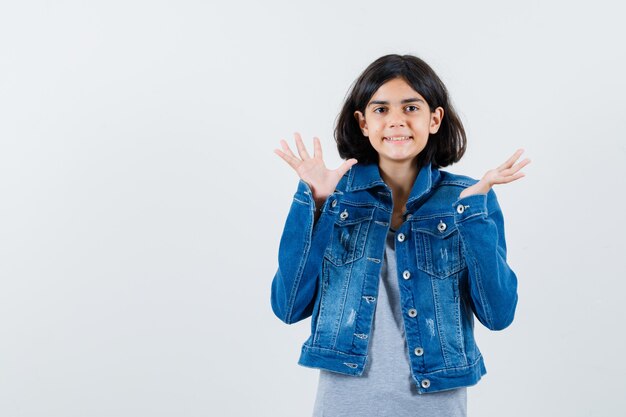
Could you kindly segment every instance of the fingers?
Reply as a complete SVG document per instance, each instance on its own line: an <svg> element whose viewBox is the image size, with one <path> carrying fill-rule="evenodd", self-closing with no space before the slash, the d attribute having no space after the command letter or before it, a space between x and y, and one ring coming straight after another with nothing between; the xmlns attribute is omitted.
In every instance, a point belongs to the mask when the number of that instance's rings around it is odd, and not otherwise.
<svg viewBox="0 0 626 417"><path fill-rule="evenodd" d="M278 149L275 149L274 152L276 154L289 164L295 171L299 165L301 161L297 158L294 156L288 154Z"/></svg>
<svg viewBox="0 0 626 417"><path fill-rule="evenodd" d="M284 152L294 158L296 158L292 151L291 150L288 144L285 140L280 140L281 146Z"/></svg>
<svg viewBox="0 0 626 417"><path fill-rule="evenodd" d="M516 162L520 157L524 151L524 149L519 149L501 165L494 169L489 171L485 176L489 178L488 181L491 185L509 183L519 179L525 176L525 174L519 171L526 166L532 161L528 157L517 163Z"/></svg>
<svg viewBox="0 0 626 417"><path fill-rule="evenodd" d="M521 178L525 176L525 174L520 172L519 173L512 175L504 177L499 178L498 182L496 183L500 184L504 184L509 183L516 180Z"/></svg>
<svg viewBox="0 0 626 417"><path fill-rule="evenodd" d="M356 159L352 158L351 159L344 161L336 171L342 176L354 165L358 162Z"/></svg>
<svg viewBox="0 0 626 417"><path fill-rule="evenodd" d="M524 151L523 149L518 149L509 159L497 168L499 172L500 171L511 167Z"/></svg>
<svg viewBox="0 0 626 417"><path fill-rule="evenodd" d="M314 158L323 159L323 157L321 145L320 141L318 137L314 137Z"/></svg>
<svg viewBox="0 0 626 417"><path fill-rule="evenodd" d="M531 162L529 158L525 158L524 160L507 169L505 169L501 171L500 172L501 175L506 176L512 175L516 173Z"/></svg>
<svg viewBox="0 0 626 417"><path fill-rule="evenodd" d="M294 133L297 149L300 157L302 160L309 159L310 159L310 157L306 149L302 139L299 133Z"/></svg>

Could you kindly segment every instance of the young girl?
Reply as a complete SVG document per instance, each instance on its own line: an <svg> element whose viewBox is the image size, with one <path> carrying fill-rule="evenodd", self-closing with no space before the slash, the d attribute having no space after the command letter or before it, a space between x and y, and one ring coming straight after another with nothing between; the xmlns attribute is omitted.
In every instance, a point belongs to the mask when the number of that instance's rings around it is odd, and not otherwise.
<svg viewBox="0 0 626 417"><path fill-rule="evenodd" d="M502 212L492 186L520 179L528 158L516 164L523 151L519 150L497 168L490 170L479 180L438 170L460 160L466 148L466 134L441 80L423 60L413 56L386 55L373 62L354 83L337 120L335 136L340 156L346 160L336 171L325 168L319 138L314 138L313 157L309 154L299 134L295 134L297 157L284 140L275 152L293 168L300 178L279 246L279 268L272 282L271 303L274 312L284 323L294 323L311 316L311 335L303 344L299 364L321 369L314 416L466 416L466 387L477 383L487 370L473 336L474 316L490 330L502 330L512 322L517 302L517 277L506 262L506 247Z"/></svg>

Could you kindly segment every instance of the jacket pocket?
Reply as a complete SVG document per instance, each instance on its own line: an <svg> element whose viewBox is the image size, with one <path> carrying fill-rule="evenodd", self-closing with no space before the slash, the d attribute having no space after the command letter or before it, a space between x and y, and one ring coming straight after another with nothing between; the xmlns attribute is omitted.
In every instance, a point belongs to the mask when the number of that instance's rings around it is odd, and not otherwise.
<svg viewBox="0 0 626 417"><path fill-rule="evenodd" d="M418 268L430 275L437 278L446 278L462 270L466 266L464 257L462 251L459 233L454 223L454 217L452 215L412 221L412 230L415 242L417 261Z"/></svg>
<svg viewBox="0 0 626 417"><path fill-rule="evenodd" d="M373 216L374 207L362 207L345 204L340 207L338 218L334 224L329 243L326 249L324 256L328 261L337 266L345 265L360 259L363 255L370 223Z"/></svg>

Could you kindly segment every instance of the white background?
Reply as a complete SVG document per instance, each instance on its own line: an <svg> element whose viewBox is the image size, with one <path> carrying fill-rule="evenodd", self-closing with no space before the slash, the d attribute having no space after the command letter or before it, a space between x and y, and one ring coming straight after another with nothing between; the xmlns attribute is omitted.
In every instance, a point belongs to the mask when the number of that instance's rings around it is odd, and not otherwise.
<svg viewBox="0 0 626 417"><path fill-rule="evenodd" d="M523 180L496 188L505 215L509 262L519 277L519 302L515 322L503 332L491 332L477 324L477 337L489 373L468 391L469 416L604 416L620 414L626 407L626 379L624 323L624 208L626 147L624 105L626 63L622 12L609 1L457 1L357 1L338 2L74 1L2 1L0 15L0 416L308 416L313 406L318 371L295 364L311 325L309 319L288 327L272 315L269 299L280 235L298 178L272 151L282 137L291 141L293 131L321 138L329 166L339 165L332 135L334 121L350 84L371 61L387 53L412 53L428 61L445 83L469 135L467 156L448 171L479 177L522 146L532 161Z"/></svg>

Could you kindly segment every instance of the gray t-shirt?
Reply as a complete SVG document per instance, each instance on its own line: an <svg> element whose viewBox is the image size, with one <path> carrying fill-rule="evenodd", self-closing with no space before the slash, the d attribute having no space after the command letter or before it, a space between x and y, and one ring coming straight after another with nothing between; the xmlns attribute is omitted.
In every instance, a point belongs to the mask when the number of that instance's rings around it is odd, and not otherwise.
<svg viewBox="0 0 626 417"><path fill-rule="evenodd" d="M395 251L395 231L389 231L386 241L385 253L381 270L379 290L371 338L369 344L369 356L362 376L351 376L324 370L320 370L317 394L313 413L313 417L358 417L362 416L393 417L465 417L467 413L466 387L424 394L419 394L411 375L408 350L405 339L400 300Z"/></svg>

